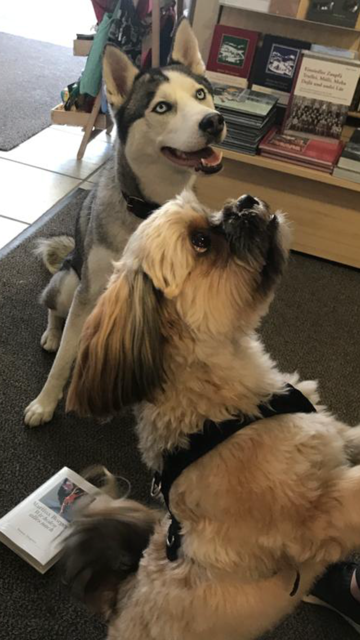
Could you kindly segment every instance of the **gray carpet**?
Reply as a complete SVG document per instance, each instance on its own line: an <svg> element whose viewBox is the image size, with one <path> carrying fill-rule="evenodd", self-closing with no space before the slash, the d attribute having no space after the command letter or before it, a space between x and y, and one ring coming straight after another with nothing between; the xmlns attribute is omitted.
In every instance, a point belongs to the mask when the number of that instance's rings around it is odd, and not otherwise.
<svg viewBox="0 0 360 640"><path fill-rule="evenodd" d="M49 277L31 253L35 236L72 231L75 215L86 195L80 189L55 216L52 211L36 224L34 236L23 237L2 253L0 264L0 297L1 319L0 346L0 418L1 440L0 463L0 517L65 464L77 471L93 463L103 463L115 473L126 477L132 482L132 497L147 501L149 485L149 475L141 463L137 452L132 419L129 413L106 425L65 415L61 406L52 424L39 429L27 430L22 425L23 408L38 392L51 365L52 357L41 350L39 340L46 321L46 312L37 302L37 296ZM360 356L359 328L360 324L359 290L360 274L356 271L299 255L293 255L287 275L263 328L266 344L283 368L290 371L298 367L303 377L318 377L324 401L339 415L352 424L359 420ZM0 640L99 640L105 637L104 626L80 606L71 602L58 580L55 568L43 577L4 546L0 545ZM331 611L304 605L276 630L267 636L267 640L356 640L358 635Z"/></svg>
<svg viewBox="0 0 360 640"><path fill-rule="evenodd" d="M1 96L0 111L0 150L8 151L34 135L51 124L50 110L61 102L60 93L63 88L78 79L85 63L85 58L73 57L71 48L24 38L0 32L0 92Z"/></svg>

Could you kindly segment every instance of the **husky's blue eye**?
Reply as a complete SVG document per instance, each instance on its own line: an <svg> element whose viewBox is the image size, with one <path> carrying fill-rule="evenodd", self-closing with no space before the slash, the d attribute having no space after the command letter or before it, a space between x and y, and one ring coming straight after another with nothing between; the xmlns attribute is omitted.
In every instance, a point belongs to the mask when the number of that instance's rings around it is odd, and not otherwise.
<svg viewBox="0 0 360 640"><path fill-rule="evenodd" d="M171 103L165 101L161 101L157 103L153 109L153 112L160 114L164 114L172 110L172 106Z"/></svg>
<svg viewBox="0 0 360 640"><path fill-rule="evenodd" d="M199 100L205 100L206 98L206 91L203 89L201 88L196 91L196 98Z"/></svg>

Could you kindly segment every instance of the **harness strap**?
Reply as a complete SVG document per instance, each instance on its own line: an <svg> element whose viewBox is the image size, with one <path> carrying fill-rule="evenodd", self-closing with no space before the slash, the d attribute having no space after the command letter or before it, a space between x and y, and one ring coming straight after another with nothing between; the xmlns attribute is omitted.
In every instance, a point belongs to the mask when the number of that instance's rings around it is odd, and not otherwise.
<svg viewBox="0 0 360 640"><path fill-rule="evenodd" d="M149 202L137 197L129 195L122 190L122 195L125 200L127 204L128 211L135 215L137 217L143 220L147 219L152 213L160 207L160 204L152 202Z"/></svg>
<svg viewBox="0 0 360 640"><path fill-rule="evenodd" d="M153 478L151 490L152 498L162 494L170 515L171 521L168 531L167 540L167 559L172 562L178 559L178 552L181 546L181 524L170 510L169 498L171 487L176 480L186 468L211 451L230 437L243 429L260 420L280 415L300 413L312 413L317 411L312 404L299 390L288 384L285 388L285 393L273 395L268 403L260 404L258 408L258 416L244 416L217 423L206 420L202 431L190 434L188 440L188 449L176 449L166 452L163 457L163 473L155 472ZM296 580L290 596L294 596L298 590L301 575L297 572Z"/></svg>

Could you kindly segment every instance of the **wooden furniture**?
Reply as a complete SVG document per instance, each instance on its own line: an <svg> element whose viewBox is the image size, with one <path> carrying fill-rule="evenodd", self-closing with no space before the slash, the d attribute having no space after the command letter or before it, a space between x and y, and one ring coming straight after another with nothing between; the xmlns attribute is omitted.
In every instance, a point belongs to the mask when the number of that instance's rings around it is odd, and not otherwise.
<svg viewBox="0 0 360 640"><path fill-rule="evenodd" d="M227 198L238 197L245 192L266 200L275 209L286 211L293 223L294 235L293 248L305 253L360 268L360 185L346 180L293 164L257 156L251 156L223 149L224 157L224 171L210 178L200 177L197 181L197 192L200 200L212 207L220 207ZM202 54L207 61L213 29L216 23L296 38L300 38L325 45L360 49L360 21L355 29L347 29L305 21L309 0L301 0L297 19L229 7L221 7L220 0L196 0L193 10L193 26L200 43ZM353 128L345 126L344 139L350 138Z"/></svg>

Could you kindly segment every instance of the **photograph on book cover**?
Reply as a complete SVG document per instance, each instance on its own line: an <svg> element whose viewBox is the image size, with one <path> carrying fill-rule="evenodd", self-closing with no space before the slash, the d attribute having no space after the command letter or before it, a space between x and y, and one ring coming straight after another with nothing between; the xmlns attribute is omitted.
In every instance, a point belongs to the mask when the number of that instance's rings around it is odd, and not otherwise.
<svg viewBox="0 0 360 640"><path fill-rule="evenodd" d="M293 78L300 54L300 50L274 43L271 50L266 70L267 73L275 75L279 77Z"/></svg>
<svg viewBox="0 0 360 640"><path fill-rule="evenodd" d="M74 506L78 504L79 500L85 496L88 496L87 492L83 489L77 486L73 481L66 477L61 481L39 500L42 504L61 517L69 523L72 522L74 515Z"/></svg>
<svg viewBox="0 0 360 640"><path fill-rule="evenodd" d="M244 38L238 38L234 36L224 34L222 39L217 58L218 63L223 64L227 64L242 68L244 65L249 44L249 40Z"/></svg>
<svg viewBox="0 0 360 640"><path fill-rule="evenodd" d="M338 139L341 135L342 130L348 113L348 109L345 105L330 103L326 101L299 96L295 96L292 103L291 113L286 124L286 130L305 133L313 135Z"/></svg>

